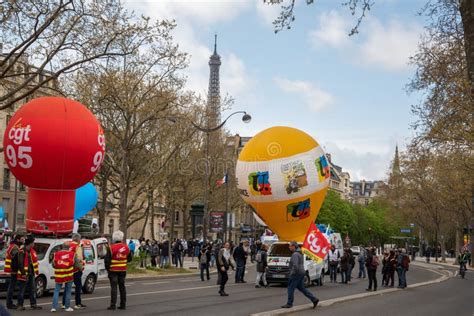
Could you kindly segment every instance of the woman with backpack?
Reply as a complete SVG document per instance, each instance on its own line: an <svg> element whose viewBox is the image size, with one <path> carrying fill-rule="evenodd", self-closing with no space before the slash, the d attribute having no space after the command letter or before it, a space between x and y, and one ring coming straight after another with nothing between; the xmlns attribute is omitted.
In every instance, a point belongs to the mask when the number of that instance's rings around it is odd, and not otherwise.
<svg viewBox="0 0 474 316"><path fill-rule="evenodd" d="M264 287L268 287L268 284L266 280L267 257L267 250L268 246L264 243L261 247L260 251L257 252L256 257L257 264L256 266L257 272L255 288L260 288L260 282L262 282L264 286Z"/></svg>
<svg viewBox="0 0 474 316"><path fill-rule="evenodd" d="M372 284L373 286L373 291L377 291L377 282L376 273L378 265L380 264L379 259L377 256L375 247L374 247L370 249L369 250L367 255L366 264L369 280L369 285L367 289L365 290L370 291L372 291Z"/></svg>

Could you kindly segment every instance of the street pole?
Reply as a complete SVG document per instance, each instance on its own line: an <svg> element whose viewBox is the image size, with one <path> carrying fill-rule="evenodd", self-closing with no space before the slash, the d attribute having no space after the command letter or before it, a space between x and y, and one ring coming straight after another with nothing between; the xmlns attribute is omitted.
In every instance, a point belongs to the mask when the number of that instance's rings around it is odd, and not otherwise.
<svg viewBox="0 0 474 316"><path fill-rule="evenodd" d="M12 232L16 232L17 216L17 204L18 186L18 181L15 177L14 195L13 214Z"/></svg>
<svg viewBox="0 0 474 316"><path fill-rule="evenodd" d="M208 131L204 134L206 134L205 155L205 177L204 175L205 181L203 198L204 210L203 221L202 234L203 242L207 241L208 219L209 194L210 186L210 181L209 176L210 178L209 165L209 144L210 132Z"/></svg>
<svg viewBox="0 0 474 316"><path fill-rule="evenodd" d="M226 242L227 238L227 219L229 211L229 199L228 195L229 191L229 179L227 170L226 169L225 178L226 176L226 181L225 186L226 184L225 197L225 215L224 232L224 236L223 241Z"/></svg>

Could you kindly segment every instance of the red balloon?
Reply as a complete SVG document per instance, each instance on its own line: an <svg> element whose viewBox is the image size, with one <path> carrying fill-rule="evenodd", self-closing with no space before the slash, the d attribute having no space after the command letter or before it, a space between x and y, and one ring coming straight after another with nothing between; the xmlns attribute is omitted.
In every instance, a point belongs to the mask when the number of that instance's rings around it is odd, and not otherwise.
<svg viewBox="0 0 474 316"><path fill-rule="evenodd" d="M70 213L71 231L74 211L74 198L66 198L69 194L60 191L72 191L80 187L92 179L97 172L104 158L105 144L104 134L100 124L92 113L83 105L76 101L60 97L43 97L32 100L20 108L10 120L5 131L3 143L5 159L11 171L19 181L31 188L36 198L28 198L27 223L27 230L30 225L30 231L40 232L44 229L39 227L47 227L46 233L57 232L59 226L41 224L37 222L43 220L51 223L57 220L66 220ZM44 201L39 197L44 190L51 192ZM34 217L36 224L32 227L31 221Z"/></svg>

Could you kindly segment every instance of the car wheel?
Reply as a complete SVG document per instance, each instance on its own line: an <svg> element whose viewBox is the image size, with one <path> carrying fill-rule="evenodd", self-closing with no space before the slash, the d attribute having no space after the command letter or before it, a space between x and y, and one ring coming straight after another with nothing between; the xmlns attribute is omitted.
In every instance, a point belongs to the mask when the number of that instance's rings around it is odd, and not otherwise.
<svg viewBox="0 0 474 316"><path fill-rule="evenodd" d="M304 277L304 283L305 287L307 287L311 286L312 283L308 273L306 273Z"/></svg>
<svg viewBox="0 0 474 316"><path fill-rule="evenodd" d="M36 297L39 298L43 297L46 291L46 280L44 276L38 276L35 281L36 283Z"/></svg>
<svg viewBox="0 0 474 316"><path fill-rule="evenodd" d="M96 279L94 275L93 274L89 274L86 279L83 286L83 293L88 294L92 294L94 291L96 283Z"/></svg>

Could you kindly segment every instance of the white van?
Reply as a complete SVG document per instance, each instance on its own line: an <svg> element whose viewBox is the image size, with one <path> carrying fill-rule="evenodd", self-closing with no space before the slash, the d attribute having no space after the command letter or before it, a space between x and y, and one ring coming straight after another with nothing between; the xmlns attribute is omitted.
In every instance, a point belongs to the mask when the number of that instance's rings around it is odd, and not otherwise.
<svg viewBox="0 0 474 316"><path fill-rule="evenodd" d="M289 267L289 263L291 256L291 252L289 249L289 242L274 242L271 246L268 252L268 264L266 278L268 283L288 283ZM323 285L324 274L325 270L325 264L326 260L320 263L317 263L307 256L303 254L304 260L304 267L306 272L304 280L305 286L309 286L315 283L321 286ZM298 243L299 247L301 247L303 243Z"/></svg>
<svg viewBox="0 0 474 316"><path fill-rule="evenodd" d="M93 293L97 280L107 277L107 272L105 268L104 258L107 253L109 246L108 242L106 238L98 238L93 240L85 239L81 240L83 251L83 256L86 264L83 271L82 280L83 287L82 289L83 293ZM37 253L39 264L39 274L36 278L37 297L41 297L47 292L55 288L54 269L52 263L55 254L66 241L71 241L70 238L57 239L49 238L35 238L34 247ZM0 273L0 281L3 286L2 289L6 289L9 278L9 274ZM0 262L0 267L5 265ZM4 261L3 256L0 261Z"/></svg>

